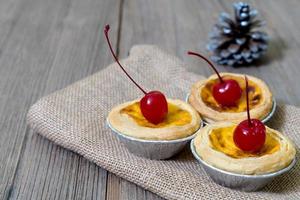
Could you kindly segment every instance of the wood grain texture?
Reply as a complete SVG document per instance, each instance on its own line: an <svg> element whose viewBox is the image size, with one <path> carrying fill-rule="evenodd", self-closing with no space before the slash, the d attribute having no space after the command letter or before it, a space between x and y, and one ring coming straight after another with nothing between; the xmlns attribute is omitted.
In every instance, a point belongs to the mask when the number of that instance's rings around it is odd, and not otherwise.
<svg viewBox="0 0 300 200"><path fill-rule="evenodd" d="M75 153L65 150L27 129L25 121L27 110L37 99L99 70L113 61L102 36L102 29L105 23L110 23L112 27L111 35L114 45L122 58L126 57L131 46L137 44L155 44L183 59L188 65L188 70L209 76L212 72L204 62L186 55L187 50L205 52L205 48L212 25L217 21L218 13L224 11L232 13L232 4L235 0L192 0L188 1L174 0L84 0L12 0L8 1L0 0L0 136L0 199L125 199L130 200L157 199L161 198L100 168ZM241 73L246 73L260 77L268 83L279 101L291 104L300 105L300 92L298 86L300 74L299 67L300 44L299 40L300 32L298 28L300 24L299 1L295 0L284 1L276 0L254 1L248 1L259 10L261 18L265 19L267 23L265 30L271 35L270 48L263 61L252 67L233 68L219 66L219 70Z"/></svg>
<svg viewBox="0 0 300 200"><path fill-rule="evenodd" d="M108 21L114 30L118 30L118 17L120 1L114 1L108 0L104 1L92 0L83 1L77 0L56 0L52 1L40 0L26 0L22 1L2 1L0 7L12 8L0 13L11 12L1 18L0 31L2 41L0 62L1 66L0 71L1 117L0 122L1 126L0 155L1 166L0 171L1 186L0 191L0 199L105 199L107 172L84 159L80 156L55 145L27 129L25 120L28 109L37 99L51 92L64 87L71 83L97 71L111 62L111 57L102 36L102 29ZM117 31L111 34L113 41L117 40Z"/></svg>
<svg viewBox="0 0 300 200"><path fill-rule="evenodd" d="M232 3L237 1L218 1L192 0L188 2L179 0L169 1L158 1L134 0L132 1L125 1L124 5L122 26L121 30L120 55L123 57L127 56L128 49L135 44L144 43L155 44L176 55L189 64L188 70L208 76L213 73L205 62L186 55L186 50L193 50L206 53L205 47L208 40L208 34L218 19L218 14L223 11L233 14ZM263 28L271 36L270 47L267 54L262 61L253 66L236 68L219 66L220 71L226 71L238 73L245 73L259 77L267 82L278 100L289 104L300 105L300 94L296 78L299 73L298 67L299 63L299 38L300 34L297 28L299 24L299 1L295 0L287 1L275 1L268 0L264 1L250 1L250 4L257 8L260 13L260 17L267 21L267 26Z"/></svg>

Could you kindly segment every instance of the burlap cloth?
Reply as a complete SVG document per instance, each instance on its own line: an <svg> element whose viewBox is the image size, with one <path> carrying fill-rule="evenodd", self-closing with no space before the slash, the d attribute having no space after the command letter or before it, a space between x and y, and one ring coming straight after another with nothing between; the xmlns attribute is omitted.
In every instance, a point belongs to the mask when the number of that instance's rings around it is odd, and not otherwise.
<svg viewBox="0 0 300 200"><path fill-rule="evenodd" d="M141 92L127 79L116 64L112 64L103 70L50 95L43 98L33 105L28 114L28 124L39 134L60 145L81 155L105 169L167 199L300 199L300 166L299 162L289 173L278 178L261 191L249 193L241 192L222 187L214 183L205 173L192 156L188 148L178 155L168 160L161 161L149 160L132 155L120 144L106 124L106 117L111 108L116 105L142 96ZM132 76L148 90L159 89L169 97L174 98L184 99L192 83L203 77L187 72L184 68L184 63L177 58L168 54L154 46L142 45L132 47L129 58L122 61ZM300 109L289 105L279 105L275 115L269 125L274 128L282 131L295 142L296 146L300 146Z"/></svg>

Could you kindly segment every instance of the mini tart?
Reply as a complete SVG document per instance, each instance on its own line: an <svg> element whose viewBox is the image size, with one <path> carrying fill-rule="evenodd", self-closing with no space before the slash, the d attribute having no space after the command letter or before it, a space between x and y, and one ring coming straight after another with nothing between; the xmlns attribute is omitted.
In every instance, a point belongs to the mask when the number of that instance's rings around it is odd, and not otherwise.
<svg viewBox="0 0 300 200"><path fill-rule="evenodd" d="M184 138L189 136L195 133L199 128L201 123L201 119L198 113L188 104L180 100L167 99L168 105L168 113L164 121L158 124L153 124L146 120L142 114L140 108L139 104L139 100L130 101L117 106L112 109L108 116L108 121L111 126L119 132L125 135L140 139L151 140L172 140Z"/></svg>
<svg viewBox="0 0 300 200"><path fill-rule="evenodd" d="M236 124L229 122L219 122L208 126L207 126L199 130L194 140L194 145L197 153L206 163L223 170L239 174L256 175L274 172L282 169L286 167L291 163L295 156L296 151L294 146L289 139L284 136L279 132L270 128L266 127L266 141L263 147L258 152L254 153L245 152L235 146L233 139L233 134Z"/></svg>
<svg viewBox="0 0 300 200"><path fill-rule="evenodd" d="M226 73L220 73L220 74L224 80L228 79L232 79L236 80L239 84L243 91L242 96L235 106L229 107L223 107L216 102L212 94L212 90L213 84L219 81L217 75L213 75L205 80L201 80L197 82L192 86L191 93L188 100L191 105L199 112L203 119L210 123L214 122L223 121L235 122L237 123L247 118L247 113L245 85L245 79L244 75L240 74ZM269 89L267 85L261 80L252 76L247 75L249 82L249 102L251 117L258 119L262 119L267 116L270 112L272 108L273 104L272 99L272 94Z"/></svg>

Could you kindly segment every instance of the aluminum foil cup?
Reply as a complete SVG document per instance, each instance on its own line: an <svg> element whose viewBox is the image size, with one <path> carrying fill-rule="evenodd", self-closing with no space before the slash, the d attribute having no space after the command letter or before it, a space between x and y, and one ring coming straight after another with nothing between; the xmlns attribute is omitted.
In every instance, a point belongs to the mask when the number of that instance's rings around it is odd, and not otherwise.
<svg viewBox="0 0 300 200"><path fill-rule="evenodd" d="M194 146L194 140L192 140L190 144L191 150L194 156L199 162L205 171L210 177L213 181L220 185L234 189L238 190L247 191L249 192L258 190L262 188L271 181L275 178L287 172L294 166L296 162L296 161L295 157L294 159L287 167L278 171L271 173L259 175L243 175L225 171L217 168L207 163L203 160L201 158L197 153Z"/></svg>
<svg viewBox="0 0 300 200"><path fill-rule="evenodd" d="M188 137L174 140L145 140L132 137L123 134L118 131L111 126L108 120L107 119L107 124L112 130L118 138L127 148L130 152L138 156L143 157L150 159L160 160L169 158L180 152L186 145L189 142L195 137L197 131L192 135ZM203 127L203 123L201 123L200 128Z"/></svg>
<svg viewBox="0 0 300 200"><path fill-rule="evenodd" d="M264 123L265 123L269 120L270 120L273 115L274 115L276 108L277 104L275 98L273 98L272 101L273 102L271 112L270 110L269 114L262 119L260 120ZM188 93L185 100L188 104L189 103L188 98L189 100L190 93ZM206 119L202 119L204 124L206 124L204 125L208 124L210 123L204 120Z"/></svg>

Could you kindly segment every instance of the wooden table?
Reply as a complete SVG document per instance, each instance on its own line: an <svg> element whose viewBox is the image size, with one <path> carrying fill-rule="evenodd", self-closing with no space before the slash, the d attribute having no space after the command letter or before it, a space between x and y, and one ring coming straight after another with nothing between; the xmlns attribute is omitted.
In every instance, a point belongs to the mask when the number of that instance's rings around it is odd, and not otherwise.
<svg viewBox="0 0 300 200"><path fill-rule="evenodd" d="M213 72L208 68L199 67L201 61L186 56L186 50L204 51L209 32L216 21L219 12L223 11L232 12L231 1L179 0L37 0L0 0L0 145L0 199L126 199L131 200L154 199L161 198L104 170L80 156L62 148L34 133L26 125L26 114L30 106L43 96L68 85L103 68L113 61L103 37L102 31L105 24L110 22L112 29L111 34L113 43L121 58L126 57L132 45L145 43L158 45L171 53L175 54L181 58L189 64L189 70L201 74L208 75ZM250 1L260 11L261 15L267 22L266 30L272 38L269 50L264 61L257 66L240 68L219 67L220 70L252 74L261 78L268 83L279 101L291 104L300 105L299 79L300 75L300 20L300 2L296 0L280 1L269 0L261 1Z"/></svg>

